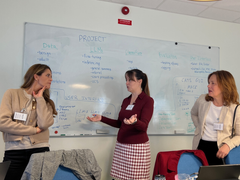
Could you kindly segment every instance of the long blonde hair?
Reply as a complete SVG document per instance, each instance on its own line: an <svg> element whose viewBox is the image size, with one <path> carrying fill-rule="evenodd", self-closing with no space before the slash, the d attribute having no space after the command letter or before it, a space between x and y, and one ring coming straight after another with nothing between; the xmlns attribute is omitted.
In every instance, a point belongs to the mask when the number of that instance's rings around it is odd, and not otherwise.
<svg viewBox="0 0 240 180"><path fill-rule="evenodd" d="M47 69L49 69L51 71L50 67L44 64L35 64L31 66L25 74L24 78L24 82L21 87L21 88L28 89L31 87L34 82L35 78L34 80L34 74L38 74L36 75L41 76L43 72ZM50 93L49 89L45 89L44 93L43 91L43 96L46 102L48 102L52 107L54 116L55 115L57 115L57 111L56 111L54 102L50 99Z"/></svg>

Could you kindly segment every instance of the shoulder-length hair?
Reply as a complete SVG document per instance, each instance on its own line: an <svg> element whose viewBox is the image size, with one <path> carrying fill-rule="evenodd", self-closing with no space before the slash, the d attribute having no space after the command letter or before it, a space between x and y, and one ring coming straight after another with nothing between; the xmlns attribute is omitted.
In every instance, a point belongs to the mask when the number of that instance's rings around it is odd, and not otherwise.
<svg viewBox="0 0 240 180"><path fill-rule="evenodd" d="M239 104L239 93L238 95L236 84L234 78L230 72L222 70L220 70L218 71L212 72L208 77L208 82L209 84L209 80L212 75L216 75L218 85L222 93L223 97L224 104L225 106L229 106L231 103L235 104ZM213 97L212 97L207 94L205 98L207 102L208 101L213 101Z"/></svg>
<svg viewBox="0 0 240 180"><path fill-rule="evenodd" d="M51 71L50 67L44 64L35 64L31 66L25 74L24 78L24 82L21 87L21 88L28 89L31 87L34 82L35 78L34 80L34 74L38 74L36 75L41 76L44 71L48 69ZM57 111L56 111L54 102L50 99L50 94L49 89L45 89L43 93L43 96L46 102L48 102L52 107L54 116L55 115L57 115Z"/></svg>
<svg viewBox="0 0 240 180"><path fill-rule="evenodd" d="M134 80L134 78L135 76L137 80L143 79L142 80L141 89L142 87L142 89L145 93L146 94L149 96L150 96L150 93L148 83L148 79L147 75L140 70L138 69L133 69L128 71L125 73L125 77L126 75L130 78L128 79Z"/></svg>

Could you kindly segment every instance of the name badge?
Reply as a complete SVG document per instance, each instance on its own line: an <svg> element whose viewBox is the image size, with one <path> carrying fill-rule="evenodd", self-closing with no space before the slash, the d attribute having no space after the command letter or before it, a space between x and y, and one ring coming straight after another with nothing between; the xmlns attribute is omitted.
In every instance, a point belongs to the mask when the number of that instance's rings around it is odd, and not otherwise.
<svg viewBox="0 0 240 180"><path fill-rule="evenodd" d="M14 115L14 119L24 121L28 120L27 119L27 114L25 113L15 112Z"/></svg>
<svg viewBox="0 0 240 180"><path fill-rule="evenodd" d="M128 105L126 109L127 110L132 110L134 106L135 105Z"/></svg>
<svg viewBox="0 0 240 180"><path fill-rule="evenodd" d="M223 123L214 123L214 130L223 130Z"/></svg>

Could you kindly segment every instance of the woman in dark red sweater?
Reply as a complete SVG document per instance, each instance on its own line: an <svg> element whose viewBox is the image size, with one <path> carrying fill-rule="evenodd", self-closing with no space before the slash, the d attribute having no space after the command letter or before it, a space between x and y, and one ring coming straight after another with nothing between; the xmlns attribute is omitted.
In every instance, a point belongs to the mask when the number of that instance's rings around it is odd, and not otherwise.
<svg viewBox="0 0 240 180"><path fill-rule="evenodd" d="M125 74L127 90L132 94L123 100L119 114L118 119L114 120L97 114L93 114L93 117L87 117L88 120L96 122L100 121L114 127L119 128L115 150L113 160L111 171L111 176L119 179L126 180L130 179L139 180L150 180L150 148L149 139L147 133L147 129L153 113L154 100L150 96L148 84L148 79L146 74L141 71L137 69L127 71Z"/></svg>

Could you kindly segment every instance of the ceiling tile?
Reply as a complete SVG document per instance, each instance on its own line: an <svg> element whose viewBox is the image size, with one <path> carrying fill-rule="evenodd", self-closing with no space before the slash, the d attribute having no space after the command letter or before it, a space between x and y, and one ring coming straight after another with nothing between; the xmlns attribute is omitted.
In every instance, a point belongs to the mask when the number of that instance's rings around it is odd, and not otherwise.
<svg viewBox="0 0 240 180"><path fill-rule="evenodd" d="M158 7L159 10L168 11L170 12L183 14L188 15L197 15L201 12L207 8L206 6L193 4L192 3L188 3L179 1L171 0L167 0Z"/></svg>
<svg viewBox="0 0 240 180"><path fill-rule="evenodd" d="M236 20L233 22L240 23L240 18Z"/></svg>
<svg viewBox="0 0 240 180"><path fill-rule="evenodd" d="M229 21L232 22L238 19L239 17L240 19L240 14L239 12L235 12L227 10L220 9L216 8L211 8L211 7L207 9L200 14L198 15L201 17L212 19L225 21Z"/></svg>
<svg viewBox="0 0 240 180"><path fill-rule="evenodd" d="M138 7L154 9L169 12L188 15L193 16L197 16L216 20L240 23L240 0L224 0L213 2L196 2L189 0L99 0L102 1L116 3L126 5L134 6Z"/></svg>
<svg viewBox="0 0 240 180"><path fill-rule="evenodd" d="M228 0L222 1L224 0L220 1L219 1L212 6L213 7L221 8L222 9L235 11L240 12L240 0Z"/></svg>
<svg viewBox="0 0 240 180"><path fill-rule="evenodd" d="M142 7L149 8L156 8L165 0L141 0L140 6Z"/></svg>
<svg viewBox="0 0 240 180"><path fill-rule="evenodd" d="M99 0L102 1L111 2L111 0Z"/></svg>
<svg viewBox="0 0 240 180"><path fill-rule="evenodd" d="M126 5L137 6L135 7L140 7L141 0L112 0L112 2Z"/></svg>
<svg viewBox="0 0 240 180"><path fill-rule="evenodd" d="M111 0L110 2L118 3L121 4L134 6L146 8L152 8L150 9L157 8L159 5L160 4L165 0Z"/></svg>
<svg viewBox="0 0 240 180"><path fill-rule="evenodd" d="M198 5L211 6L215 4L217 2L200 2L188 0L177 0L180 1L190 3Z"/></svg>

